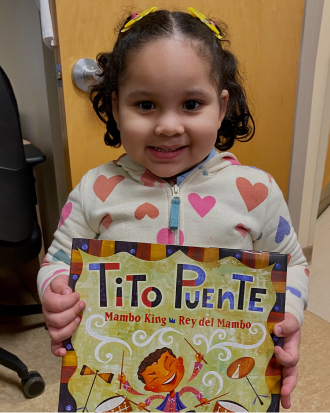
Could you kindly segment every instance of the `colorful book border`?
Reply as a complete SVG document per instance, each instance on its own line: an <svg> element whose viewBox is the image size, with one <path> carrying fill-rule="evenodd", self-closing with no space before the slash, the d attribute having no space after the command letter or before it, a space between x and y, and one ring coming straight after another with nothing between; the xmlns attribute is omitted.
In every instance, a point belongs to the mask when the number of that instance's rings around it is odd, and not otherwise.
<svg viewBox="0 0 330 413"><path fill-rule="evenodd" d="M126 252L140 259L150 261L157 261L162 260L172 255L179 250L192 259L201 262L213 262L228 257L233 257L247 266L254 269L259 269L274 265L271 275L271 279L276 295L276 301L268 317L267 326L275 345L283 346L283 339L272 334L274 325L284 319L287 263L287 254L220 248L207 248L172 245L128 242L91 239L73 238L72 249L69 286L74 290L83 268L83 263L80 250L94 256L103 257L108 257L120 252ZM70 338L62 343L67 351L62 361L62 368L60 386L60 392L58 412L77 412L76 402L68 389L68 383L77 368L77 357ZM281 378L281 367L273 353L266 370L266 382L272 396L271 403L267 411L270 412L279 411Z"/></svg>

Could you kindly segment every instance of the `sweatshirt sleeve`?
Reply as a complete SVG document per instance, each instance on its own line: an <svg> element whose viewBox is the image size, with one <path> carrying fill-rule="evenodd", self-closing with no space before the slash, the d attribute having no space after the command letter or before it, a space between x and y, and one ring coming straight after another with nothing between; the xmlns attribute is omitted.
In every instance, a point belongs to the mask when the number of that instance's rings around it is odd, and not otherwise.
<svg viewBox="0 0 330 413"><path fill-rule="evenodd" d="M286 299L286 306L285 311L293 314L298 320L301 325L303 321L303 313L307 306L308 295L309 273L307 261L303 254L292 225L288 208L281 191L274 179L271 179L268 195L267 206L264 220L262 233L257 240L254 241L254 249L257 250L278 252L289 254L287 276Z"/></svg>
<svg viewBox="0 0 330 413"><path fill-rule="evenodd" d="M83 199L84 195L84 185L86 178L86 174L79 184L70 194L66 203L63 208L57 230L54 235L54 240L49 248L37 277L37 283L39 296L42 302L43 293L52 280L57 276L61 274L65 274L69 276L72 244L72 238L95 238L96 232L90 226L86 218L84 211Z"/></svg>

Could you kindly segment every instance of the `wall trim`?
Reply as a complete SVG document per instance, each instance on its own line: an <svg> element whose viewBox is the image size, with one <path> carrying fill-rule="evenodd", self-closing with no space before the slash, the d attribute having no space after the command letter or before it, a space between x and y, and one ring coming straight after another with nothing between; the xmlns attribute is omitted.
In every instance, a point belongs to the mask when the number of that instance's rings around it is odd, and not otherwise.
<svg viewBox="0 0 330 413"><path fill-rule="evenodd" d="M303 23L302 28L300 57L299 61L298 78L293 136L292 143L291 164L288 189L288 204L293 226L298 235L301 213L307 154L312 105L312 99L317 55L322 17L323 12L324 0L317 1L311 0L305 0Z"/></svg>

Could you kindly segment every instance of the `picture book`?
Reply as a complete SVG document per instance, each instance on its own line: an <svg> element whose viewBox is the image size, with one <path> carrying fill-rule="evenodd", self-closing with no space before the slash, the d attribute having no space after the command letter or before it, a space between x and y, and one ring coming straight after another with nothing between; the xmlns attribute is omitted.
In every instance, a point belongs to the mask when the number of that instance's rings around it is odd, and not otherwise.
<svg viewBox="0 0 330 413"><path fill-rule="evenodd" d="M81 322L73 337L63 343L67 351L62 363L59 405L59 412L128 412L132 411L191 412L254 412L279 411L281 374L281 368L274 355L274 345L282 345L282 339L273 335L273 326L284 319L287 261L286 254L218 248L208 248L84 239L73 239L69 287L80 293L87 306L81 314Z"/></svg>

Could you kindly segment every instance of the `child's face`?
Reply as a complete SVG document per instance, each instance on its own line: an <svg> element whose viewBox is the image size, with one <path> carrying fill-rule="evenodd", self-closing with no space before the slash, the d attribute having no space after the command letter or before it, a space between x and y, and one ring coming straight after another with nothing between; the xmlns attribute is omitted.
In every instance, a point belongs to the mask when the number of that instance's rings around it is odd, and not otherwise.
<svg viewBox="0 0 330 413"><path fill-rule="evenodd" d="M198 55L198 51L192 47L189 42L171 39L150 42L130 58L124 82L119 88L118 98L114 93L113 99L114 117L121 134L121 141L128 155L156 175L163 178L169 178L189 169L198 164L207 157L214 146L217 136L217 132L224 117L229 92L223 91L220 102L215 85L211 78L210 67L206 59Z"/></svg>
<svg viewBox="0 0 330 413"><path fill-rule="evenodd" d="M183 378L184 372L183 360L182 357L176 358L170 355L168 351L164 352L158 360L158 361L147 367L145 371L141 373L145 381L145 390L154 392L159 393L166 392L170 392L176 388Z"/></svg>

